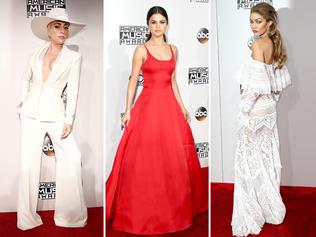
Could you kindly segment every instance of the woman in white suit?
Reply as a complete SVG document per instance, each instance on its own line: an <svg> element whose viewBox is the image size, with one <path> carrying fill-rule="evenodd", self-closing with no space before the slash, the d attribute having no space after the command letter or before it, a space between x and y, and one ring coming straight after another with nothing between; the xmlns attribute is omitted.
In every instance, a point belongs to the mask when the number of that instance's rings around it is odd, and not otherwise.
<svg viewBox="0 0 316 237"><path fill-rule="evenodd" d="M31 229L42 224L40 216L36 213L43 141L47 132L52 141L56 157L56 192L54 220L56 225L67 227L80 227L85 226L87 219L87 209L83 197L81 173L81 154L71 133L76 109L81 63L81 55L67 48L64 44L66 39L76 34L83 28L84 24L69 20L66 10L61 8L54 8L45 17L37 17L32 20L31 27L34 34L38 37L48 42L33 53L23 77L22 88L22 94L18 110L21 121L21 163L17 210L18 214L17 227L23 230ZM65 108L62 97L65 86L67 91L67 103Z"/></svg>

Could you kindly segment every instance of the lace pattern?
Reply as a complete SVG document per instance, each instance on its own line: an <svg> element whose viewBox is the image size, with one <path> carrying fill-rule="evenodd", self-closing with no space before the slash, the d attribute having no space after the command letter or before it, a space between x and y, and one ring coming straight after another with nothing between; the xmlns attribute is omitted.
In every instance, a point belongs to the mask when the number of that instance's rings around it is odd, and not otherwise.
<svg viewBox="0 0 316 237"><path fill-rule="evenodd" d="M278 138L277 127L273 119L274 115L270 115L266 118L260 119L259 126L244 126L239 130L235 163L235 178L234 201L233 216L232 221L233 235L240 236L246 236L251 233L258 234L265 222L273 224L278 224L283 221L285 214L285 208L279 191L281 172L281 166L279 152L279 142ZM268 127L274 124L272 128Z"/></svg>
<svg viewBox="0 0 316 237"><path fill-rule="evenodd" d="M279 140L276 121L277 121L276 104L279 98L280 91L285 88L291 83L289 75L285 66L280 70L274 70L273 66L258 62L252 59L242 69L237 75L240 82L242 91L240 107L240 112L238 116L238 131L237 144L234 169L235 176L234 197L234 202L232 220L232 230L234 236L246 236L250 234L259 234L264 223L278 224L283 221L286 211L285 207L280 194L281 166L279 151Z"/></svg>
<svg viewBox="0 0 316 237"><path fill-rule="evenodd" d="M276 112L273 112L273 113L265 115L266 116L256 116L250 117L242 113L238 114L239 128L240 129L244 127L253 132L255 132L264 126L272 130L276 124L277 117Z"/></svg>

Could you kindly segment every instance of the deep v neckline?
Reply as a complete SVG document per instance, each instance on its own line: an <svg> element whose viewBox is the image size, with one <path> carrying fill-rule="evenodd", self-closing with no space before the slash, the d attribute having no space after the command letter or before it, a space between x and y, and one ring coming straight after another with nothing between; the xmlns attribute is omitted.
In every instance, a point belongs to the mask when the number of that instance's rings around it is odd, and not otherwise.
<svg viewBox="0 0 316 237"><path fill-rule="evenodd" d="M45 56L47 53L49 49L50 45L50 43L47 48L43 52L41 56L41 63L42 79L42 83L45 84L49 79L51 75L55 65L58 61L63 50L64 46L62 48L57 55L51 67L49 67L50 69L48 73L47 74L46 80L44 80L44 60Z"/></svg>

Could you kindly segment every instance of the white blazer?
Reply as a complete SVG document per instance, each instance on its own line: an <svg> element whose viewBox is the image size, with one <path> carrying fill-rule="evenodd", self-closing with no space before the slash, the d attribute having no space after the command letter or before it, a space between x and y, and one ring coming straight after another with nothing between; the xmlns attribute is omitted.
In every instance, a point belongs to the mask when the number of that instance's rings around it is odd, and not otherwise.
<svg viewBox="0 0 316 237"><path fill-rule="evenodd" d="M50 42L35 51L35 52L31 57L26 70L23 75L22 86L21 101L23 104L17 111L22 115L43 121L52 121L64 120L65 123L72 125L75 116L79 83L81 63L81 54L71 50L64 46L55 61L48 78L44 83L43 80L43 56L49 46ZM62 98L62 92L67 84L67 104L65 108Z"/></svg>

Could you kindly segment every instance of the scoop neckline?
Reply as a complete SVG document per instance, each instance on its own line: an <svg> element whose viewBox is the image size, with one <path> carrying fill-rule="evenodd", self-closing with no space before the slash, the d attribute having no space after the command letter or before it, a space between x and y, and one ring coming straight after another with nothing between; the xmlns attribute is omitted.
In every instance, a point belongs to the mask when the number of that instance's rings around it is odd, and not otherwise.
<svg viewBox="0 0 316 237"><path fill-rule="evenodd" d="M158 59L151 54L151 53L145 44L144 45L144 46L151 57L158 61L162 61L163 63L163 61L167 62L172 60L173 58L173 52L170 44L166 44L169 46L171 53L171 58L169 59L163 60L165 59L162 60Z"/></svg>

